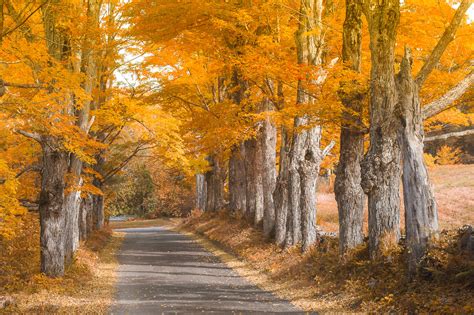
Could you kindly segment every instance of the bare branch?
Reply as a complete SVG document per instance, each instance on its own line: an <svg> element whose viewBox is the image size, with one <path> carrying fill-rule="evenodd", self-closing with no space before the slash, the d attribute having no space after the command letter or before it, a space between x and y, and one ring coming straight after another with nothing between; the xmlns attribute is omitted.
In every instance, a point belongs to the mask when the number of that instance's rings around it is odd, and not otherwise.
<svg viewBox="0 0 474 315"><path fill-rule="evenodd" d="M4 86L10 87L26 89L47 89L48 87L43 85L33 84L26 84L18 83L6 82L1 79L0 80L0 87L6 87Z"/></svg>
<svg viewBox="0 0 474 315"><path fill-rule="evenodd" d="M90 130L92 127L95 121L95 118L97 117L93 116L92 116L87 126L85 132L86 130L87 135L90 131Z"/></svg>
<svg viewBox="0 0 474 315"><path fill-rule="evenodd" d="M466 130L457 132L452 132L434 136L424 138L424 142L429 142L439 140L447 140L448 138L457 137L461 137L474 134L474 129L470 129Z"/></svg>
<svg viewBox="0 0 474 315"><path fill-rule="evenodd" d="M449 26L445 30L442 36L421 69L417 75L415 81L420 88L434 68L438 63L441 57L448 46L454 39L455 34L458 28L462 21L465 14L471 5L473 0L463 0L460 5L455 14Z"/></svg>
<svg viewBox="0 0 474 315"><path fill-rule="evenodd" d="M472 72L454 87L441 97L438 99L426 105L422 110L423 120L434 116L451 107L451 105L465 93L470 87L474 81L474 72Z"/></svg>
<svg viewBox="0 0 474 315"><path fill-rule="evenodd" d="M24 174L31 171L35 171L38 172L42 170L42 167L38 164L33 164L25 167L18 173L17 173L15 177L18 178L22 176Z"/></svg>
<svg viewBox="0 0 474 315"><path fill-rule="evenodd" d="M336 142L334 141L335 140L331 141L329 145L325 147L325 148L322 152L322 157L325 158L330 152L333 148L335 146Z"/></svg>
<svg viewBox="0 0 474 315"><path fill-rule="evenodd" d="M116 174L127 165L129 164L129 163L139 152L149 150L155 148L157 145L146 146L146 143L140 143L129 156L125 159L116 167L103 176L103 180L102 181L103 183L107 181Z"/></svg>
<svg viewBox="0 0 474 315"><path fill-rule="evenodd" d="M21 130L16 130L17 133L22 135L26 137L34 140L40 143L42 143L42 139L40 135L36 133L32 133Z"/></svg>

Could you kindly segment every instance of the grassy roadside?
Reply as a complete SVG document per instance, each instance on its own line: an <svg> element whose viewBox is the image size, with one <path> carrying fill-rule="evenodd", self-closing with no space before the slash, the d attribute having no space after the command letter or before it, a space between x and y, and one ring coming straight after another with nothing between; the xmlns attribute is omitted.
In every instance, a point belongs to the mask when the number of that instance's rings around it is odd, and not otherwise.
<svg viewBox="0 0 474 315"><path fill-rule="evenodd" d="M116 277L116 270L118 266L115 255L123 239L123 233L114 233L109 228L102 231L95 232L87 242L83 243L75 256L75 260L67 270L64 277L56 279L51 279L41 274L36 269L21 282L17 281L7 286L4 294L13 298L14 303L1 311L0 313L13 314L106 314L112 302ZM34 262L24 262L30 264L38 264Z"/></svg>
<svg viewBox="0 0 474 315"><path fill-rule="evenodd" d="M305 254L301 254L299 248L294 247L287 250L282 250L264 238L261 232L255 229L245 221L223 212L192 217L181 224L178 228L200 236L200 243L218 256L231 267L260 287L290 301L304 310L324 313L345 312L413 312L456 313L461 314L474 313L474 287L473 283L474 259L461 254L457 251L456 232L452 231L442 234L440 241L430 252L426 273L411 282L407 281L405 266L401 249L395 249L382 260L375 262L369 261L367 249L363 246L353 253L353 257L343 262L338 259L337 240L327 239L316 248Z"/></svg>

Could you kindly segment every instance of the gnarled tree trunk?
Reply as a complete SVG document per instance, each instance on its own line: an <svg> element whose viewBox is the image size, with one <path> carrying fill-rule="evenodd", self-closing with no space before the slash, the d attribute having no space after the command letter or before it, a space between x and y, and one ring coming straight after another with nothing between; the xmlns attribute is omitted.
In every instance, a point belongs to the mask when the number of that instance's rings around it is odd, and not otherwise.
<svg viewBox="0 0 474 315"><path fill-rule="evenodd" d="M360 84L354 80L347 82L341 82L341 88L338 94L344 106L347 110L343 110L340 138L340 153L339 164L336 171L335 193L338 206L339 222L339 247L341 255L345 254L348 250L355 247L363 242L363 216L365 196L361 184L361 172L360 165L364 152L364 136L360 129L362 122L362 109L366 91L361 91ZM357 0L346 0L346 16L343 31L343 61L348 68L359 73L361 64L362 20L362 13L360 5Z"/></svg>
<svg viewBox="0 0 474 315"><path fill-rule="evenodd" d="M400 9L400 4L398 0L388 0L376 3L370 1L364 2L363 9L369 23L370 43L372 66L371 70L370 115L371 126L370 131L370 148L362 163L362 182L364 191L368 194L369 222L369 244L370 256L374 258L381 254L385 248L397 243L400 237L400 197L399 193L400 177L400 145L398 137L399 123L397 116L397 94L394 71L396 31L399 23Z"/></svg>
<svg viewBox="0 0 474 315"><path fill-rule="evenodd" d="M411 69L412 60L410 50L406 49L397 80L399 95L399 103L401 111L401 125L400 134L402 146L403 168L403 184L405 215L406 241L408 264L410 274L415 274L418 263L425 253L430 239L438 229L437 208L423 156L423 120L419 98L418 87L412 76Z"/></svg>
<svg viewBox="0 0 474 315"><path fill-rule="evenodd" d="M64 242L65 212L63 207L64 201L65 177L67 169L67 154L62 149L57 147L57 143L51 139L43 139L42 147L43 151L41 178L41 190L39 200L40 226L41 226L40 238L41 252L41 272L51 277L58 277L64 275L65 266L64 261Z"/></svg>

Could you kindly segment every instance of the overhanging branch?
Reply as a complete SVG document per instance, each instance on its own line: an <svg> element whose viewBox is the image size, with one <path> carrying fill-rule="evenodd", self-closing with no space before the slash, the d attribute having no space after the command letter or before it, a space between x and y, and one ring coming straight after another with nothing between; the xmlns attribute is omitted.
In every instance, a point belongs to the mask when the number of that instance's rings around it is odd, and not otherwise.
<svg viewBox="0 0 474 315"><path fill-rule="evenodd" d="M425 106L422 110L423 120L434 116L451 107L451 105L465 93L470 87L474 81L474 72L472 72L454 87L441 97Z"/></svg>
<svg viewBox="0 0 474 315"><path fill-rule="evenodd" d="M461 137L469 135L474 135L474 129L470 129L466 130L457 132L452 132L434 136L424 138L424 142L429 142L439 140L446 140L449 138L457 137Z"/></svg>
<svg viewBox="0 0 474 315"><path fill-rule="evenodd" d="M454 36L457 30L463 19L465 14L471 5L473 0L463 0L459 7L456 11L454 16L449 26L445 30L442 36L426 61L419 72L416 76L415 81L420 88L439 61L444 52L450 43L454 40Z"/></svg>

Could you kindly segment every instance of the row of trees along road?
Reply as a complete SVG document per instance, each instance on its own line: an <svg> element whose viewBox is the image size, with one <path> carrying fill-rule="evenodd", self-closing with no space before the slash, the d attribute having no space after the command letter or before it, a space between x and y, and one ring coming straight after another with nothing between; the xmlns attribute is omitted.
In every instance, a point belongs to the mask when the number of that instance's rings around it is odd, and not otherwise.
<svg viewBox="0 0 474 315"><path fill-rule="evenodd" d="M0 52L0 118L0 238L13 237L26 210L39 211L40 227L41 272L52 277L62 276L82 240L86 240L92 232L103 227L106 216L104 212L104 193L110 180L125 168L134 157L145 152L152 152L157 156L166 157L175 164L182 160L167 151L178 152L182 150L177 121L154 105L146 104L142 101L143 90L130 86L120 85L117 76L120 70L132 68L132 61L121 51L132 44L127 38L126 21L123 15L123 3L116 1L2 0L0 4L0 36L2 48Z"/></svg>
<svg viewBox="0 0 474 315"><path fill-rule="evenodd" d="M38 210L41 224L41 270L50 277L62 276L81 240L104 225L104 193L113 176L121 173L134 157L156 159L168 168L179 169L182 176L196 175L198 207L210 212L226 207L245 216L282 247L300 244L305 251L317 242L316 188L321 168L332 169L337 160L335 191L339 209L341 256L363 242L363 206L368 194L370 254L375 259L400 238L400 180L403 184L408 262L413 272L437 230L437 209L423 158L423 131L447 124L470 125L469 89L473 79L470 63L472 48L464 38L473 33L466 14L473 1L424 1L318 0L154 1L0 0L0 117L0 225L0 237L11 237L25 209Z"/></svg>
<svg viewBox="0 0 474 315"><path fill-rule="evenodd" d="M228 184L228 208L243 214L280 246L301 244L304 251L317 242L316 219L316 187L321 165L332 150L339 155L335 188L339 211L339 235L341 256L363 242L363 216L365 196L368 195L370 256L375 259L400 240L400 181L403 185L408 263L413 272L432 238L436 236L438 224L436 204L423 157L424 129L465 114L452 109L469 89L473 79L469 69L469 49L461 40L473 27L465 21L472 1L462 1L456 5L447 2L386 0L382 1L349 0L343 1L303 0L298 1L268 0L269 1L187 2L162 1L151 6L145 1L136 1L128 8L133 20L133 35L156 49L148 59L150 65L167 67L164 71L152 74L161 83L161 91L151 97L181 118L194 150L198 207L206 211L215 211L226 206L225 191ZM442 112L450 112L443 118L431 118ZM333 149L338 129L340 134L338 145Z"/></svg>

